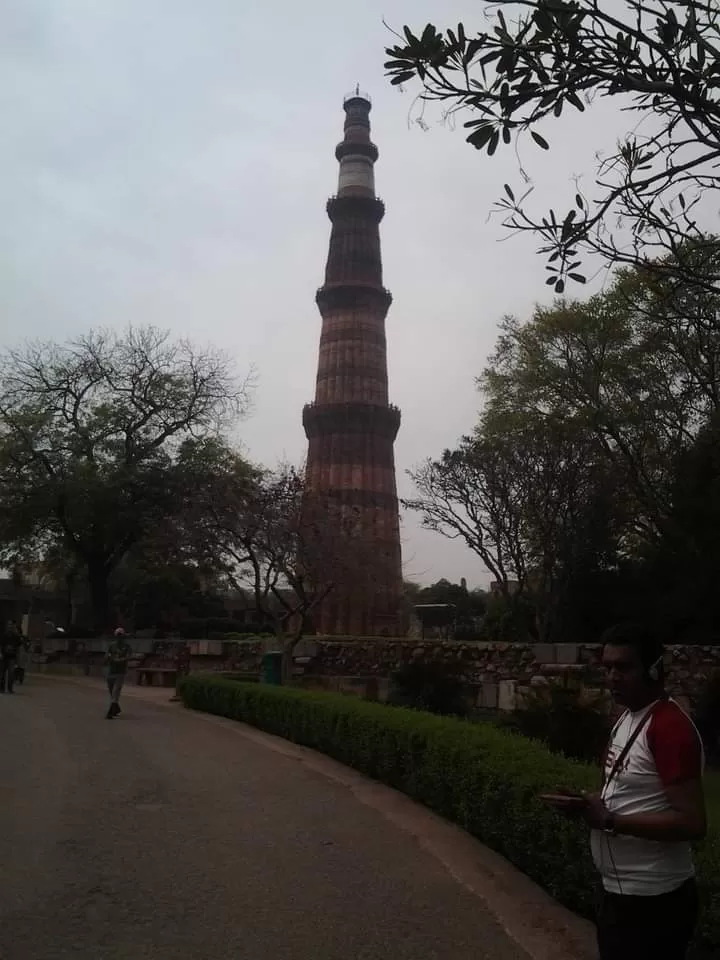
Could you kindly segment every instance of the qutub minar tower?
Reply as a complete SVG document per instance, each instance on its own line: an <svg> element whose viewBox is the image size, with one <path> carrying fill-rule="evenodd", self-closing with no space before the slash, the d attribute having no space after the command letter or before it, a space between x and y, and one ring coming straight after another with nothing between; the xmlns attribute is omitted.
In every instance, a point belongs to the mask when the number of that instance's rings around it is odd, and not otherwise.
<svg viewBox="0 0 720 960"><path fill-rule="evenodd" d="M372 577L360 575L351 583L339 584L320 608L315 625L319 634L366 636L403 633L401 553L393 445L400 425L400 410L389 404L385 320L393 297L383 286L379 226L384 214L384 203L374 195L374 165L379 153L370 138L370 98L358 89L344 100L344 138L334 151L340 167L337 194L326 203L332 227L324 282L315 297L322 319L315 401L304 408L303 422L308 441L307 488L327 499L329 521L340 512L358 517L361 531L359 553L372 557Z"/></svg>

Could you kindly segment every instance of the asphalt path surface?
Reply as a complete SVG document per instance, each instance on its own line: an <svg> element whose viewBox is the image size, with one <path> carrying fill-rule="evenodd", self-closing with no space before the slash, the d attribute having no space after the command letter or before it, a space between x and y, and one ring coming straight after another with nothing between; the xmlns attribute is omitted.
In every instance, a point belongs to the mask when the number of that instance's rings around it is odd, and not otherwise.
<svg viewBox="0 0 720 960"><path fill-rule="evenodd" d="M188 711L124 697L122 717L105 721L106 698L100 688L34 676L13 695L0 695L0 954L1 960L166 960L486 960L525 960L525 954L510 940L486 909L407 833L355 798L351 791L292 759L241 736L234 727Z"/></svg>

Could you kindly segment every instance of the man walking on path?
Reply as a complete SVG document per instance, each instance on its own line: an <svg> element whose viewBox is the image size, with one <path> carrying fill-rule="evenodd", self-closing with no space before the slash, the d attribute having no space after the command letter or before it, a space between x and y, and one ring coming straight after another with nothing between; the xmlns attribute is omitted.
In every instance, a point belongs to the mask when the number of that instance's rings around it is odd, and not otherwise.
<svg viewBox="0 0 720 960"><path fill-rule="evenodd" d="M604 761L602 787L598 794L556 798L555 805L569 815L581 815L591 828L592 855L602 881L597 916L597 936L601 960L684 960L696 926L698 914L698 897L690 844L706 835L706 816L702 782L704 760L701 739L689 716L664 692L663 649L659 642L641 627L626 624L605 632L602 657L614 701L626 709L613 728Z"/></svg>
<svg viewBox="0 0 720 960"><path fill-rule="evenodd" d="M126 674L129 660L132 654L132 648L128 642L123 627L115 630L114 639L110 642L107 655L108 666L107 677L107 682L111 700L106 718L113 719L120 714L119 698Z"/></svg>

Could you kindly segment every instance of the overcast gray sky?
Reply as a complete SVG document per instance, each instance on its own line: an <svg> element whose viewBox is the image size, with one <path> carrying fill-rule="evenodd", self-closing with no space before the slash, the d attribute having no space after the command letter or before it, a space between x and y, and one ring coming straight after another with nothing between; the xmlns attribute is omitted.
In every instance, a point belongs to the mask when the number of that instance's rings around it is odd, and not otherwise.
<svg viewBox="0 0 720 960"><path fill-rule="evenodd" d="M481 3L444 0L367 0L355 4L326 0L203 0L4 0L0 5L0 337L4 346L28 337L65 339L93 327L151 323L230 351L242 372L254 363L259 375L253 414L242 426L241 437L251 457L270 466L283 457L299 462L306 452L300 410L313 396L320 322L313 296L322 279L330 228L323 205L336 186L335 143L342 137L342 96L358 82L373 98L373 138L381 150L375 179L388 211L382 227L385 280L395 299L387 320L391 398L404 413L396 450L400 495L412 493L405 471L472 429L480 405L474 382L495 339L497 322L506 312L526 316L535 302L550 299L532 240L506 239L498 219L486 219L505 181L519 182L512 150L485 159L430 113L428 133L408 122L413 92L398 93L383 76L384 48L391 39L381 18L393 25L479 25ZM571 196L570 175L592 172L594 150L612 147L620 124L617 113L601 103L583 117L574 115L548 127L549 156L528 143L522 157L542 194L542 206ZM480 560L459 544L420 530L416 516L403 519L405 576L423 582L465 576L471 586L488 582Z"/></svg>

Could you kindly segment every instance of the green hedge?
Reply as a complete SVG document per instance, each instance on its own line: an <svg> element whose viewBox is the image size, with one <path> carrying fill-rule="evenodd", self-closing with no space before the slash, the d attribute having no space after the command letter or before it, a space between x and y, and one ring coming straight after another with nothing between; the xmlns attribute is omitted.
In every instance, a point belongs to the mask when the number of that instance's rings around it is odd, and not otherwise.
<svg viewBox="0 0 720 960"><path fill-rule="evenodd" d="M452 821L501 854L567 906L583 915L591 915L595 874L589 854L587 831L582 824L566 821L547 809L536 797L560 785L591 790L597 786L597 770L552 754L540 745L487 723L475 724L337 695L191 675L180 682L180 695L188 707L246 722L263 730L320 751L404 793ZM701 938L707 943L720 944L720 838L715 834L699 854L705 909Z"/></svg>

